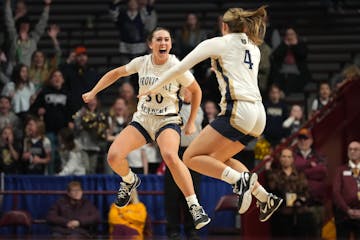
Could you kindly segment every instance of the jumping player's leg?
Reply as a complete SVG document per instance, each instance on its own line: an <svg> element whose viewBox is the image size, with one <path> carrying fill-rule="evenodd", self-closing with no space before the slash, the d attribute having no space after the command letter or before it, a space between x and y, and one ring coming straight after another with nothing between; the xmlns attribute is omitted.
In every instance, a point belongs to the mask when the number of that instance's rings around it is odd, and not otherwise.
<svg viewBox="0 0 360 240"><path fill-rule="evenodd" d="M192 179L190 173L188 169L178 156L178 150L180 142L180 136L175 130L168 128L161 132L157 138L156 142L157 141L160 151L162 157L170 171L173 177L175 182L184 195L186 197L195 194Z"/></svg>
<svg viewBox="0 0 360 240"><path fill-rule="evenodd" d="M178 155L178 150L180 143L180 136L176 129L170 128L161 129L163 130L159 134L156 140L158 144L162 157L171 173L175 182L185 197L190 211L193 216L195 227L197 230L209 223L210 219L204 211L198 202L198 200L194 190L193 183L189 170L186 166L180 159Z"/></svg>
<svg viewBox="0 0 360 240"><path fill-rule="evenodd" d="M108 156L107 160L112 170L120 176L125 176L129 173L130 169L126 158L129 153L134 150L146 144L146 140L144 136L133 126L129 125L118 134L114 141L111 145L108 151Z"/></svg>
<svg viewBox="0 0 360 240"><path fill-rule="evenodd" d="M240 161L230 158L242 150L245 146L238 141L233 141L223 136L210 126L206 126L194 141L190 145L187 149L184 155L184 163L190 168L201 173L227 182L234 186L239 180L245 176L240 174L249 171ZM243 213L247 210L251 203L251 193L261 202L267 202L269 194L256 180L249 188L249 191L245 193L246 195L239 201L239 212Z"/></svg>
<svg viewBox="0 0 360 240"><path fill-rule="evenodd" d="M224 163L237 153L241 151L244 147L244 145L237 141L233 141L223 136L214 129L208 124L199 134L188 147L184 154L184 162L189 168L205 175L213 177L213 178L222 179L222 175L227 165ZM236 182L235 180L232 184Z"/></svg>
<svg viewBox="0 0 360 240"><path fill-rule="evenodd" d="M119 175L123 180L120 185L115 203L116 207L123 207L127 205L130 199L131 193L133 189L137 188L140 184L140 179L131 170L126 159L127 155L132 151L146 144L146 139L143 135L138 129L131 125L122 130L111 145L108 152L108 162L113 171Z"/></svg>

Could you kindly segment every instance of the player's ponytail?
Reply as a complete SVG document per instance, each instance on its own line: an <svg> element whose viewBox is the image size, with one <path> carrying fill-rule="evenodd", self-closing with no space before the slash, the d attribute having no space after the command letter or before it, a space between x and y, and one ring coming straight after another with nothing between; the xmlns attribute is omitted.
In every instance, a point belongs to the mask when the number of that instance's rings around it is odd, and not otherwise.
<svg viewBox="0 0 360 240"><path fill-rule="evenodd" d="M267 14L266 10L266 6L262 6L257 9L253 11L247 10L240 8L231 8L227 10L223 17L223 22L227 24L230 32L237 33L243 32L246 33L250 40L254 42L254 44L259 45L263 42L264 37L266 28L265 18Z"/></svg>

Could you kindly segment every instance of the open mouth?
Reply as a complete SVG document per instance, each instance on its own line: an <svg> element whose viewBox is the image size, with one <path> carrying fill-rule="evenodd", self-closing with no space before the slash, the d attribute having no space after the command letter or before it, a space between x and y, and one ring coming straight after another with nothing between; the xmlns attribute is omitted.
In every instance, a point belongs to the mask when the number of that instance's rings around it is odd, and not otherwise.
<svg viewBox="0 0 360 240"><path fill-rule="evenodd" d="M159 50L160 54L164 54L168 51L165 49L161 49Z"/></svg>

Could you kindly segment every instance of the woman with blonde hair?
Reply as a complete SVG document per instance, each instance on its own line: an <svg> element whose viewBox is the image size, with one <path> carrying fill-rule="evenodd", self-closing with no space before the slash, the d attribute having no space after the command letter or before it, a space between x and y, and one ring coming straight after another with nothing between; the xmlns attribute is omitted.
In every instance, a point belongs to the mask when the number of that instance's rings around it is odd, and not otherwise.
<svg viewBox="0 0 360 240"><path fill-rule="evenodd" d="M110 239L117 239L117 237L127 237L139 240L143 239L143 235L144 229L146 224L147 214L146 206L139 200L137 191L135 190L131 192L131 197L128 205L122 208L116 207L115 202L111 205L108 216L109 227L109 231Z"/></svg>
<svg viewBox="0 0 360 240"><path fill-rule="evenodd" d="M262 6L256 10L250 11L239 8L229 8L223 16L222 30L223 36L206 40L201 43L179 63L161 75L159 80L148 91L140 95L144 95L157 93L161 88L175 77L187 70L196 64L210 57L213 70L216 74L222 98L220 104L221 110L217 118L206 127L202 131L190 145L184 155L184 162L190 168L201 173L227 182L233 186L233 192L239 195L239 214L244 213L249 208L252 198L252 194L258 199L260 208L260 221L266 221L282 203L282 199L268 193L257 181L257 173L252 173L239 161L231 158L240 151L252 140L260 136L265 128L266 116L257 81L258 70L260 59L260 52L258 46L262 43L265 31L266 6Z"/></svg>

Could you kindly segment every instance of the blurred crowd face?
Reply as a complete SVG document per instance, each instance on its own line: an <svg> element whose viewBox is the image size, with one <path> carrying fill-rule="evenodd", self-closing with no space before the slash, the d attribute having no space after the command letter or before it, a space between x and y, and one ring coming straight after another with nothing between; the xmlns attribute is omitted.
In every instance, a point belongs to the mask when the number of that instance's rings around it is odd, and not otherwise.
<svg viewBox="0 0 360 240"><path fill-rule="evenodd" d="M320 98L324 99L328 99L330 97L331 93L330 85L328 84L321 84L320 87L319 92Z"/></svg>
<svg viewBox="0 0 360 240"><path fill-rule="evenodd" d="M271 102L275 103L279 102L279 101L281 97L281 93L279 88L277 87L271 87L270 91L269 92L269 98Z"/></svg>
<svg viewBox="0 0 360 240"><path fill-rule="evenodd" d="M162 64L166 62L169 56L169 53L172 47L172 43L170 33L166 30L161 29L154 32L150 43L149 42L149 46L152 51L153 59L155 62L155 64Z"/></svg>
<svg viewBox="0 0 360 240"><path fill-rule="evenodd" d="M286 30L285 37L285 41L292 43L297 42L297 35L294 29L293 28L289 28Z"/></svg>
<svg viewBox="0 0 360 240"><path fill-rule="evenodd" d="M37 136L38 136L38 128L37 124L35 120L29 120L27 124L25 129L26 133L26 136L33 138Z"/></svg>
<svg viewBox="0 0 360 240"><path fill-rule="evenodd" d="M283 149L280 156L280 163L282 167L287 168L292 166L294 161L293 154L293 152L289 149Z"/></svg>
<svg viewBox="0 0 360 240"><path fill-rule="evenodd" d="M25 23L21 23L19 28L19 32L22 33L28 33L30 30L30 25L31 24L27 23L23 22Z"/></svg>
<svg viewBox="0 0 360 240"><path fill-rule="evenodd" d="M123 84L120 89L120 93L121 97L125 99L127 101L128 101L132 100L135 96L135 94L134 89L130 83L123 83Z"/></svg>
<svg viewBox="0 0 360 240"><path fill-rule="evenodd" d="M293 105L291 109L291 111L290 115L294 117L294 118L298 120L302 119L303 116L303 112L302 108L298 105Z"/></svg>
<svg viewBox="0 0 360 240"><path fill-rule="evenodd" d="M77 55L76 56L76 61L79 66L84 67L86 66L88 61L88 57L86 53L82 53Z"/></svg>
<svg viewBox="0 0 360 240"><path fill-rule="evenodd" d="M209 101L205 103L204 108L205 113L208 118L213 118L217 116L218 112L218 110L215 103L211 101Z"/></svg>
<svg viewBox="0 0 360 240"><path fill-rule="evenodd" d="M11 103L10 103L9 99L8 99L4 97L0 98L0 113L2 114L6 114L10 111L11 107Z"/></svg>
<svg viewBox="0 0 360 240"><path fill-rule="evenodd" d="M116 116L120 116L124 115L124 114L127 110L127 106L125 100L121 98L117 99L113 106L113 110Z"/></svg>
<svg viewBox="0 0 360 240"><path fill-rule="evenodd" d="M14 139L13 131L11 127L7 127L3 128L3 129L1 133L1 139L3 144L10 144L8 143L12 144Z"/></svg>
<svg viewBox="0 0 360 240"><path fill-rule="evenodd" d="M61 71L58 70L54 72L53 73L50 79L50 85L57 89L61 89L64 82L63 73L62 75Z"/></svg>
<svg viewBox="0 0 360 240"><path fill-rule="evenodd" d="M43 66L44 66L45 62L45 58L44 53L40 51L36 51L34 54L34 56L33 61L35 66L39 68Z"/></svg>
<svg viewBox="0 0 360 240"><path fill-rule="evenodd" d="M348 147L348 156L349 160L350 160L355 163L359 163L360 161L360 142L354 141L355 142L351 142Z"/></svg>
<svg viewBox="0 0 360 240"><path fill-rule="evenodd" d="M21 80L25 82L26 81L28 80L28 68L27 66L23 66L22 68L21 66L20 72L20 76Z"/></svg>
<svg viewBox="0 0 360 240"><path fill-rule="evenodd" d="M71 199L76 200L80 200L82 199L83 191L81 187L76 185L72 186L68 191L68 195Z"/></svg>
<svg viewBox="0 0 360 240"><path fill-rule="evenodd" d="M138 1L136 0L129 0L127 6L128 10L131 11L137 11L139 6Z"/></svg>
<svg viewBox="0 0 360 240"><path fill-rule="evenodd" d="M24 1L17 1L15 11L15 15L23 15L27 13L27 7Z"/></svg>
<svg viewBox="0 0 360 240"><path fill-rule="evenodd" d="M138 7L141 8L145 7L148 3L148 0L139 0L137 1L138 3Z"/></svg>
<svg viewBox="0 0 360 240"><path fill-rule="evenodd" d="M298 139L297 145L300 150L303 151L307 151L311 149L311 146L313 142L313 139L311 137L299 136Z"/></svg>
<svg viewBox="0 0 360 240"><path fill-rule="evenodd" d="M188 14L187 16L187 20L186 22L189 27L193 29L194 28L197 26L198 20L196 15L191 13L192 14Z"/></svg>

